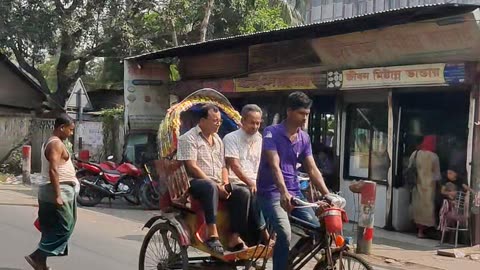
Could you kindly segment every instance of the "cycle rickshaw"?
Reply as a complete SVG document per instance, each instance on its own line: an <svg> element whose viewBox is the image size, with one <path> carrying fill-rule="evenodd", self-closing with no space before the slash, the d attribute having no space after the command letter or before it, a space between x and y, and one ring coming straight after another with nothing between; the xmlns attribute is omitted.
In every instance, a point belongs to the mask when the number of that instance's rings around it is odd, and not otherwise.
<svg viewBox="0 0 480 270"><path fill-rule="evenodd" d="M174 159L179 135L196 124L195 111L201 106L207 103L215 104L221 111L223 122L219 132L220 137L240 127L240 115L232 106L226 97L212 89L202 89L195 92L169 109L159 129L158 137L160 148L160 159L154 163L159 176L160 185L165 187L165 191L160 201L161 213L148 221L145 225L149 230L142 244L139 260L139 270L154 269L251 269L266 269L268 260L272 257L273 251L272 246L259 244L238 252L228 252L223 255L214 254L204 245L203 241L206 227L203 212L198 202L189 197L188 193L189 185L187 173L182 163ZM308 265L317 270L324 269L372 269L362 258L349 252L349 248L342 234L342 225L346 220L345 212L341 209L334 207L321 211L316 203L297 201L297 207L314 207L317 211L322 224L321 229L311 228L308 223L303 222L292 217L292 232L300 238L291 250L289 260L289 269L301 269ZM217 223L221 242L224 243L229 233L229 224L228 213L225 206L220 201L218 210ZM208 256L189 256L188 248L194 248L203 252Z"/></svg>

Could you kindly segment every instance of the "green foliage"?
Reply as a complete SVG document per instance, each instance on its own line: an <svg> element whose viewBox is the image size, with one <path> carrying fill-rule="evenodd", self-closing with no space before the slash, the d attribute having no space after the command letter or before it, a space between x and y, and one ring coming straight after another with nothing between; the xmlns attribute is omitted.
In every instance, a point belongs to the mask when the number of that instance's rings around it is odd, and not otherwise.
<svg viewBox="0 0 480 270"><path fill-rule="evenodd" d="M45 90L50 91L59 102L63 103L68 96L68 92L79 77L95 88L108 88L123 81L123 68L122 59L128 56L200 41L200 31L206 29L206 38L210 39L274 29L300 23L305 7L305 0L214 0L208 24L202 24L205 20L206 0L113 0L95 1L73 0L0 0L0 51L15 59L18 64L35 78ZM175 79L180 78L174 65L172 72Z"/></svg>
<svg viewBox="0 0 480 270"><path fill-rule="evenodd" d="M124 114L124 106L120 106L110 109L103 109L101 112L102 121L103 141L103 146L102 153L99 155L103 158L106 157L112 153L112 146L115 140L114 136L114 130L116 126L115 121L122 118Z"/></svg>
<svg viewBox="0 0 480 270"><path fill-rule="evenodd" d="M285 21L281 16L282 12L281 6L277 4L273 6L269 4L269 0L256 0L254 6L253 10L247 14L243 22L239 27L240 32L243 34L254 33L254 32L265 31L287 27L288 25Z"/></svg>
<svg viewBox="0 0 480 270"><path fill-rule="evenodd" d="M22 173L22 147L18 147L11 152L9 156L0 166L0 173L5 174L7 174L18 175Z"/></svg>
<svg viewBox="0 0 480 270"><path fill-rule="evenodd" d="M107 109L103 109L100 113L101 116L104 121L106 120L109 121L112 119L116 118L123 117L124 113L124 107L123 105L115 108Z"/></svg>

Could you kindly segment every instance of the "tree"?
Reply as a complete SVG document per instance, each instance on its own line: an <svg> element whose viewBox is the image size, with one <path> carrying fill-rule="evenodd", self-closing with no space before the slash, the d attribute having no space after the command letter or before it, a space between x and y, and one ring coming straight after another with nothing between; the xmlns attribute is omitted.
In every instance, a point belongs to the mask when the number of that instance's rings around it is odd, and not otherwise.
<svg viewBox="0 0 480 270"><path fill-rule="evenodd" d="M206 39L207 31L210 18L214 5L214 0L206 0L206 5L204 10L204 14L200 27L200 42L204 42Z"/></svg>
<svg viewBox="0 0 480 270"><path fill-rule="evenodd" d="M282 16L289 25L300 25L304 24L306 20L307 10L307 0L271 0L275 3L281 5L282 11Z"/></svg>
<svg viewBox="0 0 480 270"><path fill-rule="evenodd" d="M286 26L288 22L283 18L282 11L286 3L282 0L98 0L0 0L0 52L14 56L20 67L38 81L44 90L51 93L58 103L64 104L69 90L78 78L82 76L96 86L105 82L120 81L123 74L121 61L127 56L170 47L222 37L268 30Z"/></svg>
<svg viewBox="0 0 480 270"><path fill-rule="evenodd" d="M55 99L63 105L67 96L67 92L76 80L86 73L87 64L95 58L116 55L125 55L125 51L129 50L135 42L131 33L133 32L128 23L133 20L147 7L150 1L109 0L101 1L73 0L46 0L42 1L30 0L4 0L0 6L0 46L9 51L14 55L20 67L29 73L39 82L43 89L52 92ZM48 74L41 73L40 66L47 60L51 60L55 60L55 85L49 84L46 78Z"/></svg>
<svg viewBox="0 0 480 270"><path fill-rule="evenodd" d="M277 4L269 4L269 0L255 0L254 6L246 15L239 27L240 32L243 34L252 33L262 31L277 29L287 27L288 25L282 17L282 7Z"/></svg>

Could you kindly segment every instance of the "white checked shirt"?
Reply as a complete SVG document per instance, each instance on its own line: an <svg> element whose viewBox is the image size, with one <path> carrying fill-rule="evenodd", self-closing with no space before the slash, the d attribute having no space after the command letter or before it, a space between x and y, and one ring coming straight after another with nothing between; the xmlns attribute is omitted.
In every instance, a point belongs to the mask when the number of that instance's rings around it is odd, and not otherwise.
<svg viewBox="0 0 480 270"><path fill-rule="evenodd" d="M212 180L218 183L222 183L222 170L225 166L224 155L224 146L222 141L216 132L213 136L214 145L210 146L201 133L201 129L197 125L179 137L178 141L177 160L182 161L191 160L195 160L200 169Z"/></svg>
<svg viewBox="0 0 480 270"><path fill-rule="evenodd" d="M243 129L239 129L226 135L223 140L225 147L225 157L238 159L240 163L243 172L251 181L256 182L257 174L260 162L262 147L262 138L261 134L257 132L256 134L252 135L247 134ZM238 184L244 184L244 182L240 180L232 170L229 170L229 179L231 183Z"/></svg>

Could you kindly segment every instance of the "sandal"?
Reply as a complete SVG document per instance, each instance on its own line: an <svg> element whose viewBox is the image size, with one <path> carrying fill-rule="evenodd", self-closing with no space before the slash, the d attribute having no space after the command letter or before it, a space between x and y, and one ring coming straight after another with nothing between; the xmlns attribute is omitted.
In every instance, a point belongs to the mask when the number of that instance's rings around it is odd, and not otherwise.
<svg viewBox="0 0 480 270"><path fill-rule="evenodd" d="M224 250L222 245L218 237L212 237L210 238L204 242L205 244L212 252L222 255L224 254Z"/></svg>
<svg viewBox="0 0 480 270"><path fill-rule="evenodd" d="M28 264L35 270L42 270L42 268L36 264L36 263L29 255L24 257Z"/></svg>
<svg viewBox="0 0 480 270"><path fill-rule="evenodd" d="M248 249L248 248L245 244L245 243L241 242L243 243L239 243L232 247L230 247L229 246L228 251L233 252L237 252Z"/></svg>
<svg viewBox="0 0 480 270"><path fill-rule="evenodd" d="M35 270L52 270L52 268L47 266L47 267L43 269L35 263L35 262L29 255L24 257L28 264Z"/></svg>

